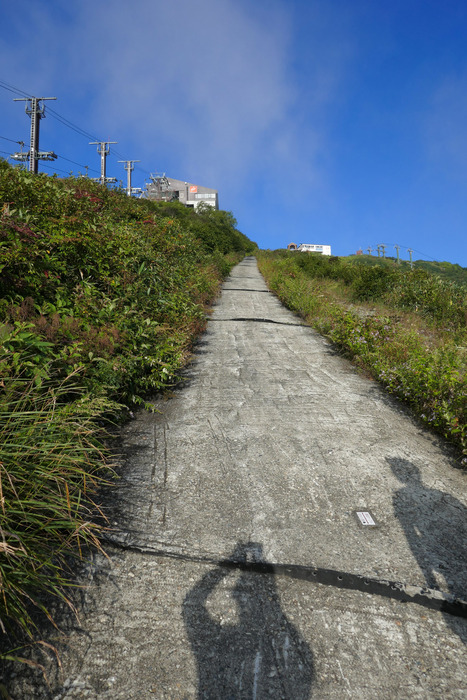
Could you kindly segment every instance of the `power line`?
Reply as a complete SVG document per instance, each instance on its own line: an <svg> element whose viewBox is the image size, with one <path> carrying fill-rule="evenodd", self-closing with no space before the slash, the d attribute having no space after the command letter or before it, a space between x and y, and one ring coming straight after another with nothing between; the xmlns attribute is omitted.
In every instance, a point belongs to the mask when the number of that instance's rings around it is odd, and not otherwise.
<svg viewBox="0 0 467 700"><path fill-rule="evenodd" d="M418 253L418 254L423 256L426 258L428 258L433 261L436 261L436 258L434 258L431 256L425 253L415 249L412 249L412 252ZM406 247L407 251L410 249L405 246L403 247Z"/></svg>
<svg viewBox="0 0 467 700"><path fill-rule="evenodd" d="M73 130L80 135L86 138L94 139L94 143L103 143L96 136L91 134L56 112L55 110L49 107L48 109L48 113L51 113L54 118L62 123L69 128ZM117 157L123 160L127 160L123 154L113 148L112 150L108 155L112 157ZM137 169L145 174L148 172L137 166ZM99 172L94 169L93 168L94 172ZM80 166L82 164L76 163Z"/></svg>
<svg viewBox="0 0 467 700"><path fill-rule="evenodd" d="M48 107L48 113L53 115L54 118L62 123L69 128L74 130L81 135L86 138L95 138L95 137L71 122L71 121L67 119L50 107ZM29 94L25 92L0 80L0 87L1 87L15 93L20 94L27 96ZM18 140L16 143L20 143Z"/></svg>
<svg viewBox="0 0 467 700"><path fill-rule="evenodd" d="M115 156L122 159L123 160L125 160L125 157L121 153L114 149L112 149L112 153L115 158Z"/></svg>
<svg viewBox="0 0 467 700"><path fill-rule="evenodd" d="M50 113L55 119L85 138L88 139L90 138L98 140L97 137L87 132L83 129L61 115L54 110L48 107L48 113Z"/></svg>
<svg viewBox="0 0 467 700"><path fill-rule="evenodd" d="M66 161L76 165L87 170L91 170L93 172L99 173L99 171L94 168L91 168L90 166L83 164L59 154L55 154L57 155L57 159Z"/></svg>
<svg viewBox="0 0 467 700"><path fill-rule="evenodd" d="M436 259L426 253L409 247L403 244L391 244L397 249L401 248L409 252L416 253L423 257L424 260L428 259L432 261L436 261ZM384 252L387 245L381 244L377 245L378 253L379 258L381 252L385 258ZM370 255L372 254L373 248L369 247L367 249Z"/></svg>
<svg viewBox="0 0 467 700"><path fill-rule="evenodd" d="M86 138L91 138L96 139L97 137L87 132L83 129L66 118L61 115L49 106L47 112L53 115L54 118L62 123L69 128L75 131L79 134ZM0 79L0 87L1 87L13 93L22 95L29 98L30 94L5 82Z"/></svg>
<svg viewBox="0 0 467 700"><path fill-rule="evenodd" d="M52 107L48 107L47 112L49 114L56 120L86 139L101 143L99 139L95 135L88 132L51 108ZM30 94L4 81L0 80L0 87L15 94L21 95L30 100L37 99L30 97ZM124 155L113 149L111 156L115 156L123 160L127 160ZM81 167L87 168L88 167L62 156L58 156ZM148 173L141 167L137 166L134 168L145 175ZM0 137L15 143L21 144L21 141L15 141L4 137ZM99 172L95 169L89 168L95 172Z"/></svg>
<svg viewBox="0 0 467 700"><path fill-rule="evenodd" d="M74 131L83 137L92 139L96 142L100 142L96 136L91 134L56 112L55 110L49 107L48 111L55 119ZM114 149L108 154L112 157L117 157L124 161L127 160L124 155ZM135 169L139 170L146 175L147 171L140 167L136 166ZM89 168L95 172L99 172L91 167ZM82 166L80 167L86 167L78 163L74 163Z"/></svg>
<svg viewBox="0 0 467 700"><path fill-rule="evenodd" d="M120 161L125 161L129 160L127 159L120 153L114 149L113 148L110 154L110 157L114 157L116 156L122 160ZM136 165L135 167L134 165L134 170L137 170L141 172L145 175L147 175L148 171L148 170ZM136 162L141 162L139 161L133 161Z"/></svg>
<svg viewBox="0 0 467 700"><path fill-rule="evenodd" d="M86 165L77 162L61 155L57 154L58 159L62 159L79 166L80 167L91 170L92 171L98 173L99 171Z"/></svg>
<svg viewBox="0 0 467 700"><path fill-rule="evenodd" d="M6 137L0 136L0 138L8 141L13 143L20 144L25 142L23 142L18 140L14 140Z"/></svg>
<svg viewBox="0 0 467 700"><path fill-rule="evenodd" d="M0 80L0 87L1 87L13 93L23 95L24 97L28 97L31 95L28 93L24 92L24 91L9 84L5 82Z"/></svg>
<svg viewBox="0 0 467 700"><path fill-rule="evenodd" d="M423 252L412 248L412 252L418 253L418 254L422 256L426 259L427 258L433 261L436 261L436 258L434 258L426 253ZM403 244L400 244L399 247L403 248L408 251L409 251L409 247ZM392 244L395 246L396 248L396 244Z"/></svg>
<svg viewBox="0 0 467 700"><path fill-rule="evenodd" d="M57 168L53 166L48 166L44 164L42 164L42 167L54 172L59 172L63 173L68 176L70 173L70 171L65 171L61 169Z"/></svg>

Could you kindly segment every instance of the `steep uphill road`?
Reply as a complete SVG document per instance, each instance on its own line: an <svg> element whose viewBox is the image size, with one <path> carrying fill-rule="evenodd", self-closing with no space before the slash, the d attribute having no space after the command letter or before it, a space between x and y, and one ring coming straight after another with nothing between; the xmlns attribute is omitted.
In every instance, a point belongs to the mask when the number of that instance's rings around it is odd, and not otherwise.
<svg viewBox="0 0 467 700"><path fill-rule="evenodd" d="M57 700L128 700L214 698L373 698L465 698L467 690L465 595L467 589L465 473L455 469L447 447L422 429L373 382L362 377L326 341L287 310L269 293L253 258L246 258L231 274L200 341L187 380L170 399L157 401L158 414L140 413L122 431L121 479L113 493L112 528L107 546L109 560L96 556L88 570L79 626L71 624L61 651L62 669L50 672L51 696ZM50 697L37 679L23 682L24 697Z"/></svg>

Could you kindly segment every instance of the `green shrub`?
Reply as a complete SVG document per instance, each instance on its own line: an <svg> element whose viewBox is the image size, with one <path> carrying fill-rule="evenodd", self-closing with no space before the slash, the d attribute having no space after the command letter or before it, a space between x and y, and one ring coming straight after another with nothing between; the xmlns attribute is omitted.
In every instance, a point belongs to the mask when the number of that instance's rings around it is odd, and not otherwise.
<svg viewBox="0 0 467 700"><path fill-rule="evenodd" d="M467 298L465 287L443 279L424 270L405 266L399 266L387 259L373 260L354 258L352 262L313 253L302 253L282 251L276 251L270 254L277 264L284 260L289 260L294 270L300 270L312 279L327 279L340 280L348 286L355 301L360 302L366 301L386 303L393 307L420 313L437 325L446 326L453 330L467 328Z"/></svg>
<svg viewBox="0 0 467 700"><path fill-rule="evenodd" d="M330 292L328 279L333 279L332 269L339 270L339 266L313 256L302 262L301 254L292 254L259 252L257 256L260 268L270 287L287 306L301 315L320 332L326 335L359 365L380 381L387 390L409 405L425 424L440 433L460 448L464 455L461 461L467 465L467 348L467 333L465 329L465 295L459 294L459 288L429 275L424 271L403 272L387 267L359 267L352 273ZM427 344L427 334L423 335L404 325L404 320L394 311L401 308L414 310L430 318L427 329L434 340ZM354 306L357 300L363 304L368 300L384 303L386 311L383 315L364 305L360 308ZM339 274L352 266L341 263Z"/></svg>

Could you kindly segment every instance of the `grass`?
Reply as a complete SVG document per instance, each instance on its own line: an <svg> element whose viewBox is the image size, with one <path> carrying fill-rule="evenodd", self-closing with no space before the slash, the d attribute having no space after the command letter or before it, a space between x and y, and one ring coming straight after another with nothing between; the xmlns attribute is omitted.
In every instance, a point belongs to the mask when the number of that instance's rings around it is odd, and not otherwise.
<svg viewBox="0 0 467 700"><path fill-rule="evenodd" d="M54 597L63 601L73 610L72 602L66 592L72 576L72 563L89 547L99 547L99 528L95 523L100 510L95 498L100 484L109 473L110 465L104 445L104 433L97 421L112 408L111 403L101 397L91 398L77 381L78 377L74 373L56 383L53 376L43 377L40 383L23 377L3 375L0 396L0 562L1 611L0 624L8 650L3 655L4 660L22 660L21 656L13 651L16 639L33 639L39 612L51 620L51 615L44 601ZM4 370L9 359L8 354L3 352L1 365Z"/></svg>
<svg viewBox="0 0 467 700"><path fill-rule="evenodd" d="M357 268L337 259L331 260L310 254L260 251L257 255L259 266L270 287L287 306L302 316L308 323L330 339L363 370L381 383L386 390L406 403L424 424L447 439L460 450L459 462L467 467L467 299L457 286L431 277L425 272L407 270L403 273L395 268Z"/></svg>

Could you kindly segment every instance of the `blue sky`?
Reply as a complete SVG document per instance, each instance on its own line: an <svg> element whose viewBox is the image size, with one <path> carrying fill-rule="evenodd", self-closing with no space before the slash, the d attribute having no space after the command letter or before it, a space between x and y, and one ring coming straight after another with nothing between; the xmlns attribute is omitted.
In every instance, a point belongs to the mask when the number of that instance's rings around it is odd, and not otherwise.
<svg viewBox="0 0 467 700"><path fill-rule="evenodd" d="M408 259L407 247L414 249L413 259L445 260L467 266L467 3L463 0L282 0L131 0L14 0L3 0L0 33L0 80L15 91L0 87L0 153L5 157L18 147L5 139L28 141L30 123L22 104L12 100L22 94L58 97L47 105L93 139L66 126L49 111L41 123L41 150L54 150L61 158L39 166L45 172L83 172L86 164L99 175L99 157L90 139L118 141L107 161L107 175L127 180L120 159L138 159L132 185L144 187L153 171L218 189L221 208L232 211L241 230L263 248L283 248L290 242L331 244L333 254L345 255L383 243L389 256L399 244L402 258Z"/></svg>

